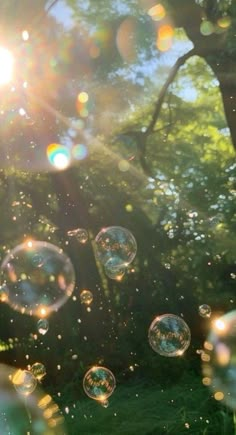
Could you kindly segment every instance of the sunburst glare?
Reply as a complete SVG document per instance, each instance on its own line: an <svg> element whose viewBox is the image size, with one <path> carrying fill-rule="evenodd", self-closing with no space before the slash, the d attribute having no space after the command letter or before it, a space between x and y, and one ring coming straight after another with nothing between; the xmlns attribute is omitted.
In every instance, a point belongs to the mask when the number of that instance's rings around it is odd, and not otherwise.
<svg viewBox="0 0 236 435"><path fill-rule="evenodd" d="M3 85L8 83L12 80L13 72L14 59L13 56L9 50L3 47L0 47L0 85Z"/></svg>

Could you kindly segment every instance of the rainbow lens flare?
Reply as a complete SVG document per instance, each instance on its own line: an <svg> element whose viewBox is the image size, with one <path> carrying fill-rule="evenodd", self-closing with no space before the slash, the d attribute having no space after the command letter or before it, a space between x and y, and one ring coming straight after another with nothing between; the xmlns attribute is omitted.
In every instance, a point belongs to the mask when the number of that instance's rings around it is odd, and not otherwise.
<svg viewBox="0 0 236 435"><path fill-rule="evenodd" d="M51 165L60 170L66 169L69 165L71 160L70 150L65 146L59 144L53 143L47 146L47 157Z"/></svg>

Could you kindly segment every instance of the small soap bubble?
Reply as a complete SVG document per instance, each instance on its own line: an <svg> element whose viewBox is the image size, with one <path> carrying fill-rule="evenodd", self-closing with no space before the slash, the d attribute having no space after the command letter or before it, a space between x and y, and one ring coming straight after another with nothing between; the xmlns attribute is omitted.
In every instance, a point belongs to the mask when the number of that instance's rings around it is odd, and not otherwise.
<svg viewBox="0 0 236 435"><path fill-rule="evenodd" d="M89 305L92 303L93 299L93 295L91 291L86 289L84 290L80 293L80 300L82 304Z"/></svg>
<svg viewBox="0 0 236 435"><path fill-rule="evenodd" d="M91 398L98 401L102 402L106 401L112 394L114 390L116 385L116 381L114 376L112 372L108 369L104 367L100 366L95 366L88 370L84 377L83 382L83 387L86 394Z"/></svg>
<svg viewBox="0 0 236 435"><path fill-rule="evenodd" d="M102 400L104 401L100 401L101 406L105 408L107 408L109 405L109 401L107 400Z"/></svg>
<svg viewBox="0 0 236 435"><path fill-rule="evenodd" d="M45 366L41 363L40 362L36 362L31 366L30 371L38 381L41 381L46 374L46 370Z"/></svg>
<svg viewBox="0 0 236 435"><path fill-rule="evenodd" d="M11 379L14 386L17 391L18 392L23 395L26 396L30 395L35 389L37 385L37 380L31 371L18 369L13 375Z"/></svg>
<svg viewBox="0 0 236 435"><path fill-rule="evenodd" d="M108 261L112 260L114 266L126 266L132 262L136 255L137 249L137 244L135 239L132 233L127 229L122 227L116 226L110 226L112 227L103 228L97 235L95 239L96 253L98 259L102 264L106 265Z"/></svg>
<svg viewBox="0 0 236 435"><path fill-rule="evenodd" d="M50 243L41 241L29 240L15 247L5 258L1 266L1 272L3 285L8 289L8 298L7 303L15 310L25 314L34 315L38 317L45 317L53 311L56 311L66 302L73 292L75 281L75 274L73 266L67 255L63 253L62 249Z"/></svg>
<svg viewBox="0 0 236 435"><path fill-rule="evenodd" d="M67 232L67 235L70 237L75 237L80 243L85 244L88 240L88 232L84 229L80 228L76 228L78 229L71 230Z"/></svg>
<svg viewBox="0 0 236 435"><path fill-rule="evenodd" d="M189 327L183 319L175 315L171 314L165 314L156 317L151 324L149 328L148 335L149 343L153 350L162 356L173 357L179 356L183 354L189 346L191 338L191 335Z"/></svg>
<svg viewBox="0 0 236 435"><path fill-rule="evenodd" d="M42 335L44 335L48 332L49 328L49 323L47 319L39 319L37 323L37 328L38 332Z"/></svg>
<svg viewBox="0 0 236 435"><path fill-rule="evenodd" d="M204 358L202 358L202 369L203 377L202 381L204 385L209 385L216 395L214 397L218 400L222 400L229 407L234 410L236 409L236 309L224 315L213 322L211 330L204 344Z"/></svg>
<svg viewBox="0 0 236 435"><path fill-rule="evenodd" d="M200 316L204 318L210 318L211 314L211 308L210 306L206 304L202 304L201 306L200 304L198 311Z"/></svg>

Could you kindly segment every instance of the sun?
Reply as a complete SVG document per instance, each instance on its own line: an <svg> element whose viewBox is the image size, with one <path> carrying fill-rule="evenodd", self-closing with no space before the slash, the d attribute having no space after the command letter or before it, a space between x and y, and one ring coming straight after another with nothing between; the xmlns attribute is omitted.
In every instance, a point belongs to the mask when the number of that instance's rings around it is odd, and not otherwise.
<svg viewBox="0 0 236 435"><path fill-rule="evenodd" d="M0 85L8 84L12 79L13 75L13 70L14 60L13 56L9 50L5 48L0 46Z"/></svg>

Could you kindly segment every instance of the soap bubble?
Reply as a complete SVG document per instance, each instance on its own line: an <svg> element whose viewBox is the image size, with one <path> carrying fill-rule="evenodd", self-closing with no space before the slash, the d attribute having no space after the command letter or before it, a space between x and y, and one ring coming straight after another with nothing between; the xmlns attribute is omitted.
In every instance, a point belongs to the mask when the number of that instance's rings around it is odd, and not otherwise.
<svg viewBox="0 0 236 435"><path fill-rule="evenodd" d="M18 390L20 380L26 377L28 381L32 382L32 374L28 375L29 372L19 371L15 368L0 364L0 413L1 417L0 422L0 434L19 435L23 434L42 435L66 435L66 431L63 422L64 420L60 412L58 407L49 395L44 393L38 386L29 395L25 394L26 390L23 388ZM35 385L38 381L33 381Z"/></svg>
<svg viewBox="0 0 236 435"><path fill-rule="evenodd" d="M23 394L21 395L27 396L32 393L35 389L37 385L37 380L34 375L34 374L29 371L25 370L18 369L13 375L11 378L13 384L18 393Z"/></svg>
<svg viewBox="0 0 236 435"><path fill-rule="evenodd" d="M117 266L115 261L115 265L113 260L113 257L109 260L108 260L104 267L106 275L111 279L118 280L116 281L121 281L127 269L127 267L122 265Z"/></svg>
<svg viewBox="0 0 236 435"><path fill-rule="evenodd" d="M199 315L204 318L210 318L211 314L211 308L210 306L206 304L202 304L201 306L200 304L198 311L199 311Z"/></svg>
<svg viewBox="0 0 236 435"><path fill-rule="evenodd" d="M7 303L14 309L19 312L40 317L45 317L53 311L57 311L67 300L71 295L74 289L75 278L75 274L73 266L70 260L64 252L54 245L46 242L32 240L19 245L6 256L1 266L3 285L8 289L8 296Z"/></svg>
<svg viewBox="0 0 236 435"><path fill-rule="evenodd" d="M112 372L108 369L104 367L100 366L95 366L88 370L84 377L83 382L83 387L86 394L91 398L99 401L103 403L110 397L114 390L116 385L116 381L114 376Z"/></svg>
<svg viewBox="0 0 236 435"><path fill-rule="evenodd" d="M89 290L83 290L80 294L80 299L81 303L85 304L86 305L90 305L92 303L93 299L93 295L91 291Z"/></svg>
<svg viewBox="0 0 236 435"><path fill-rule="evenodd" d="M48 331L49 327L49 323L47 319L39 319L37 323L37 327L38 331L41 335L45 335Z"/></svg>
<svg viewBox="0 0 236 435"><path fill-rule="evenodd" d="M76 229L67 231L67 235L70 237L75 237L79 242L83 244L87 242L88 240L88 233L85 229L79 228Z"/></svg>
<svg viewBox="0 0 236 435"><path fill-rule="evenodd" d="M46 370L45 366L41 363L40 362L36 362L31 366L30 371L38 381L41 381L46 374Z"/></svg>
<svg viewBox="0 0 236 435"><path fill-rule="evenodd" d="M171 314L165 314L156 317L151 324L149 328L148 335L150 345L153 349L156 352L163 356L174 357L182 355L186 350L189 346L191 337L190 329L186 323L183 319L175 315Z"/></svg>
<svg viewBox="0 0 236 435"><path fill-rule="evenodd" d="M236 409L236 309L224 315L213 322L211 330L204 344L204 351L201 356L203 363L202 372L203 370L203 384L211 386L216 400L223 400L225 404L234 410Z"/></svg>
<svg viewBox="0 0 236 435"><path fill-rule="evenodd" d="M137 250L137 245L136 241L134 237L130 231L122 227L116 226L110 226L112 227L103 228L97 235L95 239L96 249L96 253L97 257L102 264L106 265L108 261L113 261L113 266L126 266L132 262L135 257Z"/></svg>

